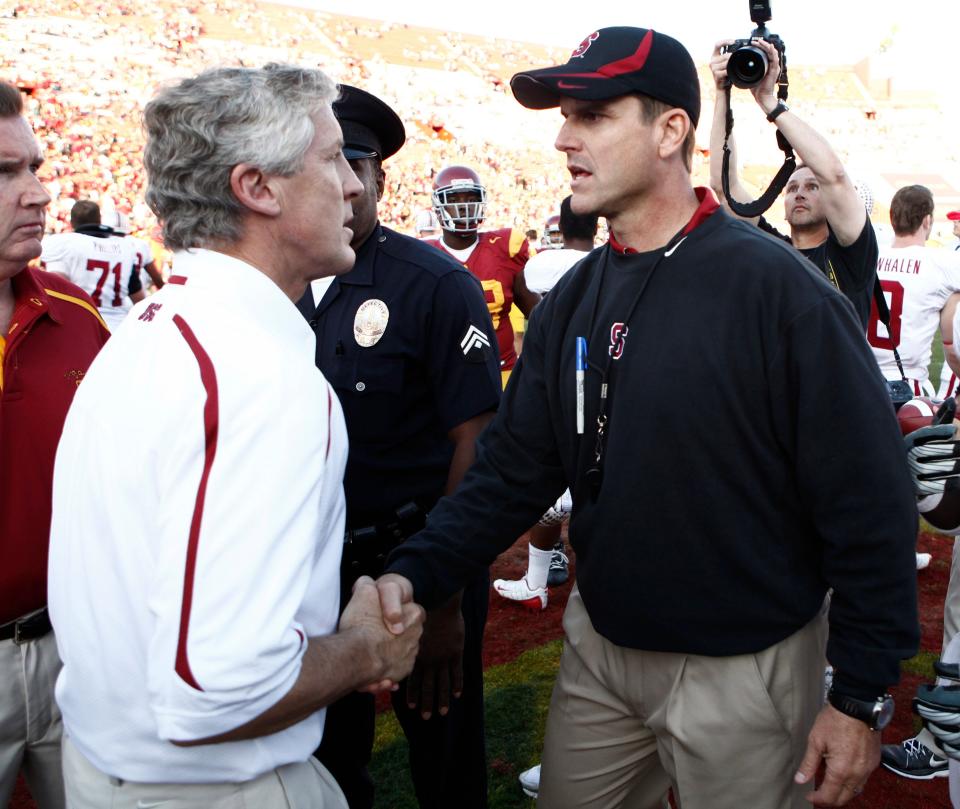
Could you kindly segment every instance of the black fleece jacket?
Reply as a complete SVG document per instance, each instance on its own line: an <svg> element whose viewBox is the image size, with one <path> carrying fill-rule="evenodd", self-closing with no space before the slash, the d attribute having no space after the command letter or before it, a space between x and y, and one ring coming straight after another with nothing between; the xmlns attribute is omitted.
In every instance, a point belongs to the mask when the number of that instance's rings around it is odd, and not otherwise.
<svg viewBox="0 0 960 809"><path fill-rule="evenodd" d="M437 503L424 530L395 550L388 568L411 579L419 603L438 604L511 544L569 484L575 498L569 538L577 554L577 581L595 630L615 644L638 649L722 656L760 651L796 632L814 617L832 586L828 658L836 669L836 689L867 699L899 679L899 661L915 654L919 639L914 551L918 516L893 408L852 307L808 260L758 229L717 210L671 250L624 256L608 245L593 251L562 279L531 316L523 351L495 419L479 440L477 459L456 494ZM584 475L593 462L601 369L605 366L620 322L627 328L621 357L612 362L602 487L595 496ZM584 433L576 433L575 337L588 338ZM632 315L629 308L654 264L656 268Z"/></svg>

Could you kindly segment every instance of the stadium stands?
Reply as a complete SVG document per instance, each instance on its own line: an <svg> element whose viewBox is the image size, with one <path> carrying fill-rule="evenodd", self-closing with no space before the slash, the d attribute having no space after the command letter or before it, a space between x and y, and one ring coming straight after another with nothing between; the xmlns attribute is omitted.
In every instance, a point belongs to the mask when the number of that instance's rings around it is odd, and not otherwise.
<svg viewBox="0 0 960 809"><path fill-rule="evenodd" d="M150 5L97 2L86 4L41 0L15 6L0 19L3 41L20 44L0 54L0 73L30 92L29 112L48 155L43 173L54 198L50 208L49 230L63 231L74 199L83 196L129 214L139 233L156 236L155 221L142 201L144 177L141 161L140 111L158 84L212 65L293 61L320 66L341 81L371 88L400 112L407 126L408 146L387 165L388 189L381 212L386 223L411 233L416 212L428 207L432 173L451 161L473 164L489 187L488 223L497 226L539 227L567 191L563 156L551 148L559 122L555 111L531 113L513 102L506 82L517 69L562 60L564 49L337 15L278 5L204 0L187 7L163 0ZM874 218L879 222L893 189L886 175L913 173L940 176L938 203L955 209L960 199L960 167L955 156L943 152L947 129L945 117L929 100L873 99L853 67L791 66L790 102L830 139L847 165L872 188L880 204ZM734 104L744 181L758 193L775 173L781 159L769 130L747 98L736 98ZM695 164L696 179L706 183L706 168L702 155ZM705 146L707 127L701 127L701 143ZM701 67L702 86L709 84Z"/></svg>

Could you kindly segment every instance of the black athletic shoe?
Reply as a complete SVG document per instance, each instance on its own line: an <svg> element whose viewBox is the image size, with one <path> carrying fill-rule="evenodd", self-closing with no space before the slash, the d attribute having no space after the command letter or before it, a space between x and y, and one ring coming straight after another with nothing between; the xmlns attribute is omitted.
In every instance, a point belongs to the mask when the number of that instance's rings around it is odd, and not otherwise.
<svg viewBox="0 0 960 809"><path fill-rule="evenodd" d="M882 745L881 763L885 768L903 777L916 780L929 780L935 778L948 776L948 760L921 743L915 738L910 738L899 744Z"/></svg>
<svg viewBox="0 0 960 809"><path fill-rule="evenodd" d="M569 577L569 561L567 556L564 551L563 541L562 540L554 545L548 573L547 584L548 587L555 587L566 583Z"/></svg>

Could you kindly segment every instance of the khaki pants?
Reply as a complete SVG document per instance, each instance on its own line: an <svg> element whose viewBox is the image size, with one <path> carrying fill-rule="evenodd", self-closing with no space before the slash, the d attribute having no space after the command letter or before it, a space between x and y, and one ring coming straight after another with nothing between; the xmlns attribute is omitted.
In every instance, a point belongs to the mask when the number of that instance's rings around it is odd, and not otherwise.
<svg viewBox="0 0 960 809"><path fill-rule="evenodd" d="M18 772L22 770L33 798L41 809L62 809L65 805L61 766L60 744L62 728L61 715L54 698L54 687L61 665L53 631L43 637L17 645L11 640L0 641L0 807L6 807L15 785Z"/></svg>
<svg viewBox="0 0 960 809"><path fill-rule="evenodd" d="M63 766L68 809L145 809L156 806L165 809L347 809L347 804L339 787L326 769L312 757L305 762L285 765L249 781L237 783L184 784L140 783L125 781L108 776L92 765L65 736L63 742Z"/></svg>
<svg viewBox="0 0 960 809"><path fill-rule="evenodd" d="M824 611L796 634L759 653L721 658L641 651L615 646L594 631L578 590L573 588L564 617L565 645L548 715L538 806L544 809L572 807L650 809L657 807L670 785L683 809L798 809L810 807L803 797L809 787L794 786L793 777L805 751L808 731L822 705L826 620Z"/></svg>

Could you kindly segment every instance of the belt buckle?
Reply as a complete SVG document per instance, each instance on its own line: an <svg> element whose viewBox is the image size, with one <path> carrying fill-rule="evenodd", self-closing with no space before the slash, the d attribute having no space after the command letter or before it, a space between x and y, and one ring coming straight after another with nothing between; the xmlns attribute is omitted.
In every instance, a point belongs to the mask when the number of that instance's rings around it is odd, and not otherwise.
<svg viewBox="0 0 960 809"><path fill-rule="evenodd" d="M12 639L14 643L19 646L27 642L28 639L21 637L21 628L25 623L22 621L16 621L14 625L14 634Z"/></svg>

